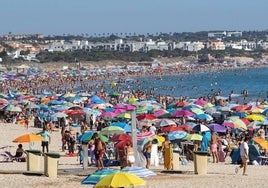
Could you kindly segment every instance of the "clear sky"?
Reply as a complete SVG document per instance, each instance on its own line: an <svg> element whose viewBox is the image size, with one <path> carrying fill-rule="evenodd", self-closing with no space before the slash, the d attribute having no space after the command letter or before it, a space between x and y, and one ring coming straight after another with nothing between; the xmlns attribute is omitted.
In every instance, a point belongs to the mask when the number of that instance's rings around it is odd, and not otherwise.
<svg viewBox="0 0 268 188"><path fill-rule="evenodd" d="M242 31L255 30L264 30L268 29L268 0L173 0L0 0L0 14L1 18L0 25L0 34L7 34L9 31L15 34L28 33L41 33L47 35L77 34L86 33L90 35L108 33L129 33L144 34L148 33L153 34L161 32L165 33L174 32L189 32L215 30L238 30Z"/></svg>

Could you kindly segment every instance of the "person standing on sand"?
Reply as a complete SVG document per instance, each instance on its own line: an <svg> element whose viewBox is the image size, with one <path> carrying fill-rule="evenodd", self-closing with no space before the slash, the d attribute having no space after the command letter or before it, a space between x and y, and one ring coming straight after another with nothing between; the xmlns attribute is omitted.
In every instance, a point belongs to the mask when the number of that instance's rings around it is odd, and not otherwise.
<svg viewBox="0 0 268 188"><path fill-rule="evenodd" d="M103 169L104 167L103 161L102 161L106 147L106 144L98 137L98 133L94 133L93 137L92 137L94 140L95 149L94 151L96 162L96 163L98 170Z"/></svg>
<svg viewBox="0 0 268 188"><path fill-rule="evenodd" d="M239 147L240 151L240 155L242 160L241 165L238 167L236 167L235 172L237 174L240 168L243 168L243 175L247 175L246 172L247 168L247 164L249 161L249 150L248 141L249 141L247 137L243 137L245 138L242 138L242 142Z"/></svg>
<svg viewBox="0 0 268 188"><path fill-rule="evenodd" d="M215 163L218 163L219 162L218 151L217 152L218 148L218 142L220 138L218 136L214 131L212 131L211 136L211 144L210 148L212 155L213 159L213 163L217 162Z"/></svg>
<svg viewBox="0 0 268 188"><path fill-rule="evenodd" d="M153 145L152 141L150 141L146 143L143 148L143 153L146 159L146 167L148 170L151 164L151 155L152 143Z"/></svg>
<svg viewBox="0 0 268 188"><path fill-rule="evenodd" d="M44 152L46 147L46 151L49 152L49 145L51 141L50 133L48 131L46 127L44 127L42 132L38 134L40 134L43 138L43 141L41 143L42 149L43 154Z"/></svg>

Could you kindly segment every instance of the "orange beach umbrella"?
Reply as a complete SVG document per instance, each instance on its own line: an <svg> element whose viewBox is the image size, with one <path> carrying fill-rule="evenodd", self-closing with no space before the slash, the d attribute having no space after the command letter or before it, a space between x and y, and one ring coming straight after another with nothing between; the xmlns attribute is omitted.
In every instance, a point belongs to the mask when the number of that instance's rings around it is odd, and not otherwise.
<svg viewBox="0 0 268 188"><path fill-rule="evenodd" d="M23 135L22 135L13 140L13 142L19 143L28 142L32 142L43 141L43 137L39 135L35 134L25 134Z"/></svg>

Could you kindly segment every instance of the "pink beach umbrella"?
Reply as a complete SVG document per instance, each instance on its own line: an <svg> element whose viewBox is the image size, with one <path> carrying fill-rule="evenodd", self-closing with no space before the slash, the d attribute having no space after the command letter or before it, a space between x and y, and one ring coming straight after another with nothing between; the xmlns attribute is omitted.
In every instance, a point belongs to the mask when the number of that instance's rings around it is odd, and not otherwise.
<svg viewBox="0 0 268 188"><path fill-rule="evenodd" d="M208 103L207 101L202 99L199 99L193 103L201 106L202 106Z"/></svg>
<svg viewBox="0 0 268 188"><path fill-rule="evenodd" d="M117 114L113 112L103 112L102 115L103 117L108 118L112 118L118 115L119 114Z"/></svg>
<svg viewBox="0 0 268 188"><path fill-rule="evenodd" d="M137 141L147 138L154 136L154 133L150 132L141 132L137 134Z"/></svg>
<svg viewBox="0 0 268 188"><path fill-rule="evenodd" d="M191 116L190 117L195 115L191 112L187 110L180 110L175 112L171 115L174 117L183 117L183 116L187 117Z"/></svg>

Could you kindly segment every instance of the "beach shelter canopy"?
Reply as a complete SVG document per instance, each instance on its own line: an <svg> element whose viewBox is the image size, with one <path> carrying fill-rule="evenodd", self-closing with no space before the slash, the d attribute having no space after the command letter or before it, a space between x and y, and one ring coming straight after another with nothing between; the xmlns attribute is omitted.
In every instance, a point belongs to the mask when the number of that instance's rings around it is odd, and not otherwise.
<svg viewBox="0 0 268 188"><path fill-rule="evenodd" d="M191 129L194 131L201 132L211 131L210 130L207 126L202 124L199 124L195 126Z"/></svg>
<svg viewBox="0 0 268 188"><path fill-rule="evenodd" d="M119 170L111 169L101 169L103 170L98 170L94 172L88 176L83 180L82 180L81 184L89 184L94 185L98 182L104 177L113 173L117 172Z"/></svg>
<svg viewBox="0 0 268 188"><path fill-rule="evenodd" d="M115 134L120 134L125 132L123 128L116 126L109 126L104 128L99 132L104 135Z"/></svg>
<svg viewBox="0 0 268 188"><path fill-rule="evenodd" d="M194 140L201 141L203 136L198 134L190 134L186 136L185 139L188 140Z"/></svg>
<svg viewBox="0 0 268 188"><path fill-rule="evenodd" d="M176 125L176 124L173 120L167 119L162 119L158 121L155 125L155 126L159 126L162 127L172 125Z"/></svg>
<svg viewBox="0 0 268 188"><path fill-rule="evenodd" d="M222 133L226 132L227 129L225 129L227 128L223 126L218 124L209 124L208 127L211 131L218 132L224 132Z"/></svg>
<svg viewBox="0 0 268 188"><path fill-rule="evenodd" d="M193 116L195 115L191 112L187 110L180 110L176 111L172 113L172 117L181 117L185 116L185 117L189 116Z"/></svg>
<svg viewBox="0 0 268 188"><path fill-rule="evenodd" d="M23 135L22 135L14 139L13 142L18 143L28 142L32 142L43 141L43 137L39 135L35 134L25 134Z"/></svg>
<svg viewBox="0 0 268 188"><path fill-rule="evenodd" d="M130 173L124 172L115 172L115 173L108 175L102 178L94 187L95 188L101 188L108 187L106 188L119 187L136 186L146 185L144 184L146 184L145 180L142 179L136 175Z"/></svg>

